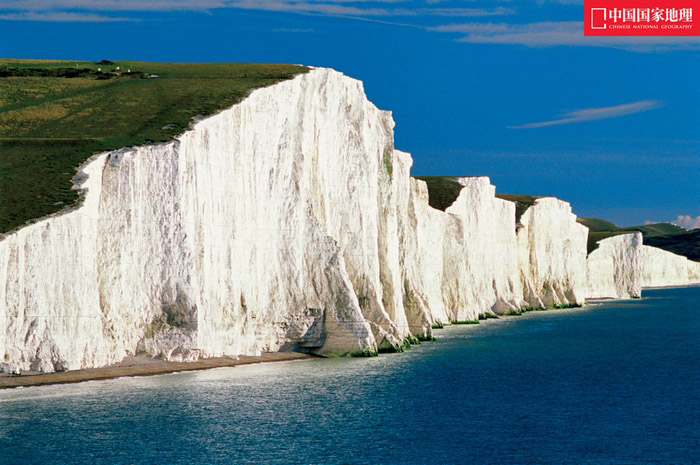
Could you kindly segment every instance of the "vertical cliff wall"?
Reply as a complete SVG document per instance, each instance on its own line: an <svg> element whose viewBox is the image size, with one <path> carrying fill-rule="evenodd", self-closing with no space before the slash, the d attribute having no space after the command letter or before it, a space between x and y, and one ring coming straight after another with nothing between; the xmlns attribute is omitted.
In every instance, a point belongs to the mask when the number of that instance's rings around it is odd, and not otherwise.
<svg viewBox="0 0 700 465"><path fill-rule="evenodd" d="M485 177L453 178L464 187L455 202L443 212L428 207L428 193L424 181L414 180L409 197L404 249L411 258L403 261L412 303L427 310L428 318L440 322L473 320L485 313L505 314L527 306L534 308L550 308L557 305L578 304L583 302L587 283L586 254L587 228L577 223L568 203L552 198L539 199L525 212L516 226L515 207L513 202L496 198L495 189Z"/></svg>
<svg viewBox="0 0 700 465"><path fill-rule="evenodd" d="M586 244L589 230L576 222L576 217L572 212L569 203L550 197L536 199L535 205L530 206L521 217L517 232L518 248L518 256L524 299L531 308L549 308L559 305L579 304L584 302L587 283L586 262Z"/></svg>
<svg viewBox="0 0 700 465"><path fill-rule="evenodd" d="M515 207L512 203L495 197L495 188L486 177L462 177L454 179L464 187L455 201L445 212L455 218L445 234L455 243L450 245L446 258L453 272L447 273L449 279L446 283L446 301L454 313L453 320L474 320L482 313L502 313L521 306L522 292L519 282L515 230Z"/></svg>
<svg viewBox="0 0 700 465"><path fill-rule="evenodd" d="M588 257L587 262L588 281L587 298L621 298L640 297L642 285L642 233L634 233L611 237L600 241L598 248L592 251Z"/></svg>
<svg viewBox="0 0 700 465"><path fill-rule="evenodd" d="M692 285L700 283L700 263L691 261L686 258L658 248L644 245L641 249L640 259L641 261L641 285L645 287L653 287L676 286Z"/></svg>
<svg viewBox="0 0 700 465"><path fill-rule="evenodd" d="M407 178L411 182L405 189L400 203L406 206L402 214L401 243L405 307L408 315L420 315L420 320L429 324L473 320L486 313L502 312L520 307L522 301L516 256L514 220L515 206L511 203L495 198L495 189L485 177L455 179L464 187L454 203L443 212L432 208L428 205L429 194L424 181ZM411 161L407 154L399 154L404 160ZM404 163L407 175L411 163Z"/></svg>
<svg viewBox="0 0 700 465"><path fill-rule="evenodd" d="M100 155L85 166L87 197L82 207L15 232L0 242L3 285L0 298L6 321L3 358L26 369L50 370L101 365L117 361L127 354L142 352L170 359L193 359L199 356L258 352L296 345L324 352L373 351L381 344L399 344L409 330L403 313L393 179L393 120L366 100L360 83L329 70L317 70L269 88L257 90L241 104L203 121L171 143L127 149Z"/></svg>
<svg viewBox="0 0 700 465"><path fill-rule="evenodd" d="M608 238L599 242L599 247L588 256L588 281L587 298L636 298L641 297L642 288L649 287L679 286L700 284L700 263L691 261L686 258L654 247L642 245L642 233L633 233Z"/></svg>
<svg viewBox="0 0 700 465"><path fill-rule="evenodd" d="M283 350L304 350L322 354L373 353L382 348L400 349L407 339L430 337L432 324L476 319L484 313L507 313L525 306L542 307L581 302L584 295L616 297L633 294L641 283L640 264L658 260L658 254L639 255L641 244L625 236L606 243L585 260L586 228L577 224L568 204L552 198L538 199L516 224L514 203L497 198L487 177L455 178L464 188L445 212L429 207L427 185L410 177L411 157L393 148L393 119L366 99L361 83L332 70L317 69L271 87L257 90L239 105L200 121L170 143L132 148L101 154L86 163L77 179L85 197L82 205L11 233L0 240L0 364L0 368L50 371L106 365L131 354L145 354L171 360ZM685 263L687 279L700 273L694 266ZM662 271L669 283L677 278L669 271ZM678 262L663 256L669 268Z"/></svg>

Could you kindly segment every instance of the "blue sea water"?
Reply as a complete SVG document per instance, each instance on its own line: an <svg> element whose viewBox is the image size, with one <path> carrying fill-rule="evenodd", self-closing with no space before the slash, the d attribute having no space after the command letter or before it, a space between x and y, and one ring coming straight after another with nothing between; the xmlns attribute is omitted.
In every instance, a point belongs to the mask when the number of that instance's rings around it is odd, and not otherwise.
<svg viewBox="0 0 700 465"><path fill-rule="evenodd" d="M417 346L405 353L365 359L322 359L217 369L211 371L0 391L0 464L89 463L120 464L262 463L298 464L700 464L700 287L646 291L642 300L613 302L577 309L531 313L470 326L454 326L436 332L438 341Z"/></svg>

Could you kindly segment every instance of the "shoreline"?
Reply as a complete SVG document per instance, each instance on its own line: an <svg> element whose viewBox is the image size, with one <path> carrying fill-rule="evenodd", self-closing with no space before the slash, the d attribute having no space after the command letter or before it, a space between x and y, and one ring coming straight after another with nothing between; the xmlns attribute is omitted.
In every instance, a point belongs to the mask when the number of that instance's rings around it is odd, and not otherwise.
<svg viewBox="0 0 700 465"><path fill-rule="evenodd" d="M181 372L206 370L214 368L239 366L252 364L299 360L306 360L316 358L312 355L293 352L278 352L276 353L264 353L258 356L241 356L237 358L225 357L216 357L199 360L195 362L171 362L143 357L127 357L121 362L108 366L96 368L89 368L62 372L19 375L0 375L0 390L24 387L79 383L89 381L107 380L125 377L138 377L153 376Z"/></svg>
<svg viewBox="0 0 700 465"><path fill-rule="evenodd" d="M180 372L198 371L224 367L232 367L252 364L314 359L319 357L313 355L295 352L267 352L257 356L241 355L236 358L232 357L216 357L201 359L195 362L170 362L143 356L129 356L119 363L102 367L50 373L35 373L18 375L0 374L0 390L27 387L78 383L92 381L108 380L126 377L140 377L155 376ZM591 304L604 304L623 301L638 301L643 298L618 299L614 298L593 298L585 302ZM650 287L643 288L643 290L650 290L695 287L700 287L700 283L685 285ZM518 318L510 315L499 315L498 319L506 318Z"/></svg>

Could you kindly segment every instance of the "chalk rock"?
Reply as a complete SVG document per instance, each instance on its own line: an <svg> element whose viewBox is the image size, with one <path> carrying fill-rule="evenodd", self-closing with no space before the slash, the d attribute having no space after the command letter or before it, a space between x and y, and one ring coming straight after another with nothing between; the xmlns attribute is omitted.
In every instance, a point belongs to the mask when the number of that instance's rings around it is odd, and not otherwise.
<svg viewBox="0 0 700 465"><path fill-rule="evenodd" d="M691 285L700 283L700 263L689 260L686 258L658 248L644 245L641 251L641 281L643 287L655 287Z"/></svg>
<svg viewBox="0 0 700 465"><path fill-rule="evenodd" d="M584 302L587 285L586 250L588 230L585 226L578 224L569 204L553 197L538 198L534 205L530 206L521 217L517 233L518 243L518 261L520 269L524 301L532 308L551 308L558 305L576 305Z"/></svg>
<svg viewBox="0 0 700 465"><path fill-rule="evenodd" d="M642 256L642 233L636 233L614 236L600 241L598 248L590 253L587 260L588 282L587 298L637 298L641 296L643 263Z"/></svg>
<svg viewBox="0 0 700 465"><path fill-rule="evenodd" d="M106 365L138 353L173 361L191 361L204 357L298 350L322 354L374 353L383 348L400 348L410 337L430 338L432 324L477 319L482 314L507 313L520 308L580 303L585 295L600 297L638 296L641 286L684 283L700 277L700 266L653 251L642 253L640 234L602 240L600 248L585 259L586 229L576 223L569 204L552 198L539 199L522 217L516 228L514 203L496 198L495 189L485 177L454 178L463 187L456 200L443 212L429 207L426 183L410 178L411 157L393 148L393 119L368 101L360 82L328 69L316 70L253 92L243 102L201 121L169 143L121 149L97 155L85 163L75 181L84 198L81 206L43 219L0 238L0 355L3 370L58 371ZM650 273L642 281L642 266Z"/></svg>

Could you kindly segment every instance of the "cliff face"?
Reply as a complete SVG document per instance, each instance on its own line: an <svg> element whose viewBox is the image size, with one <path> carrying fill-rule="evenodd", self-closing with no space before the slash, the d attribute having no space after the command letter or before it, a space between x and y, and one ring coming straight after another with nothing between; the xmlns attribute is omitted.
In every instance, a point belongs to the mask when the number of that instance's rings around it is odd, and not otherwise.
<svg viewBox="0 0 700 465"><path fill-rule="evenodd" d="M642 288L653 287L695 285L700 283L700 263L691 261L684 257L653 247L642 244L642 234L638 232L608 238L599 242L599 247L588 256L588 283L587 298L636 298L641 297Z"/></svg>
<svg viewBox="0 0 700 465"><path fill-rule="evenodd" d="M569 204L551 197L538 199L521 217L518 232L518 257L525 300L528 306L535 308L550 308L556 305L578 304L584 302L587 281L586 266L586 244L589 230L576 222L576 217L572 212Z"/></svg>
<svg viewBox="0 0 700 465"><path fill-rule="evenodd" d="M448 278L444 300L448 303L454 314L453 319L458 321L476 319L480 313L500 313L520 307L522 299L522 293L519 280L515 244L515 205L495 197L495 189L486 177L455 178L459 184L464 186L457 199L445 212L454 219L444 233L452 242L445 258L452 269L446 273Z"/></svg>
<svg viewBox="0 0 700 465"><path fill-rule="evenodd" d="M578 224L568 204L553 198L540 199L527 210L516 227L515 204L495 197L495 189L485 177L454 178L464 187L452 205L443 212L428 207L428 189L423 181L411 180L402 247L405 258L402 262L405 275L407 301L422 312L429 322L441 322L474 320L484 313L504 314L529 306L535 308L582 303L586 287L586 254L587 228Z"/></svg>
<svg viewBox="0 0 700 465"><path fill-rule="evenodd" d="M45 371L115 363L129 353L142 352L170 359L195 359L200 355L255 353L296 345L325 352L375 350L378 344L399 343L408 330L403 313L392 175L393 151L392 119L366 100L360 83L328 70L321 70L254 92L244 102L203 121L172 143L127 149L98 156L85 167L87 195L83 207L20 230L0 242L3 286L0 298L8 322L2 353L8 362Z"/></svg>
<svg viewBox="0 0 700 465"><path fill-rule="evenodd" d="M658 248L644 245L641 249L640 260L641 258L641 282L644 287L682 286L700 283L700 263L691 261L686 258Z"/></svg>
<svg viewBox="0 0 700 465"><path fill-rule="evenodd" d="M637 233L615 236L600 241L598 248L591 252L587 261L588 283L587 298L628 298L641 296L642 280L642 233Z"/></svg>
<svg viewBox="0 0 700 465"><path fill-rule="evenodd" d="M242 103L202 121L171 143L133 148L98 155L84 166L81 180L86 199L80 208L42 220L0 239L0 361L16 368L50 371L105 365L121 360L127 354L141 353L173 360L296 349L325 354L372 353L381 348L400 347L408 337L429 337L432 323L477 319L483 313L505 313L526 306L538 307L581 302L584 296L629 292L627 285L616 285L630 263L627 246L602 247L595 259L585 258L587 229L577 224L568 204L555 199L539 199L515 225L515 204L497 198L488 178L457 178L463 188L455 202L444 212L429 207L425 183L410 178L411 156L394 150L392 117L367 101L361 83L330 70L318 69L271 87L256 90Z"/></svg>

